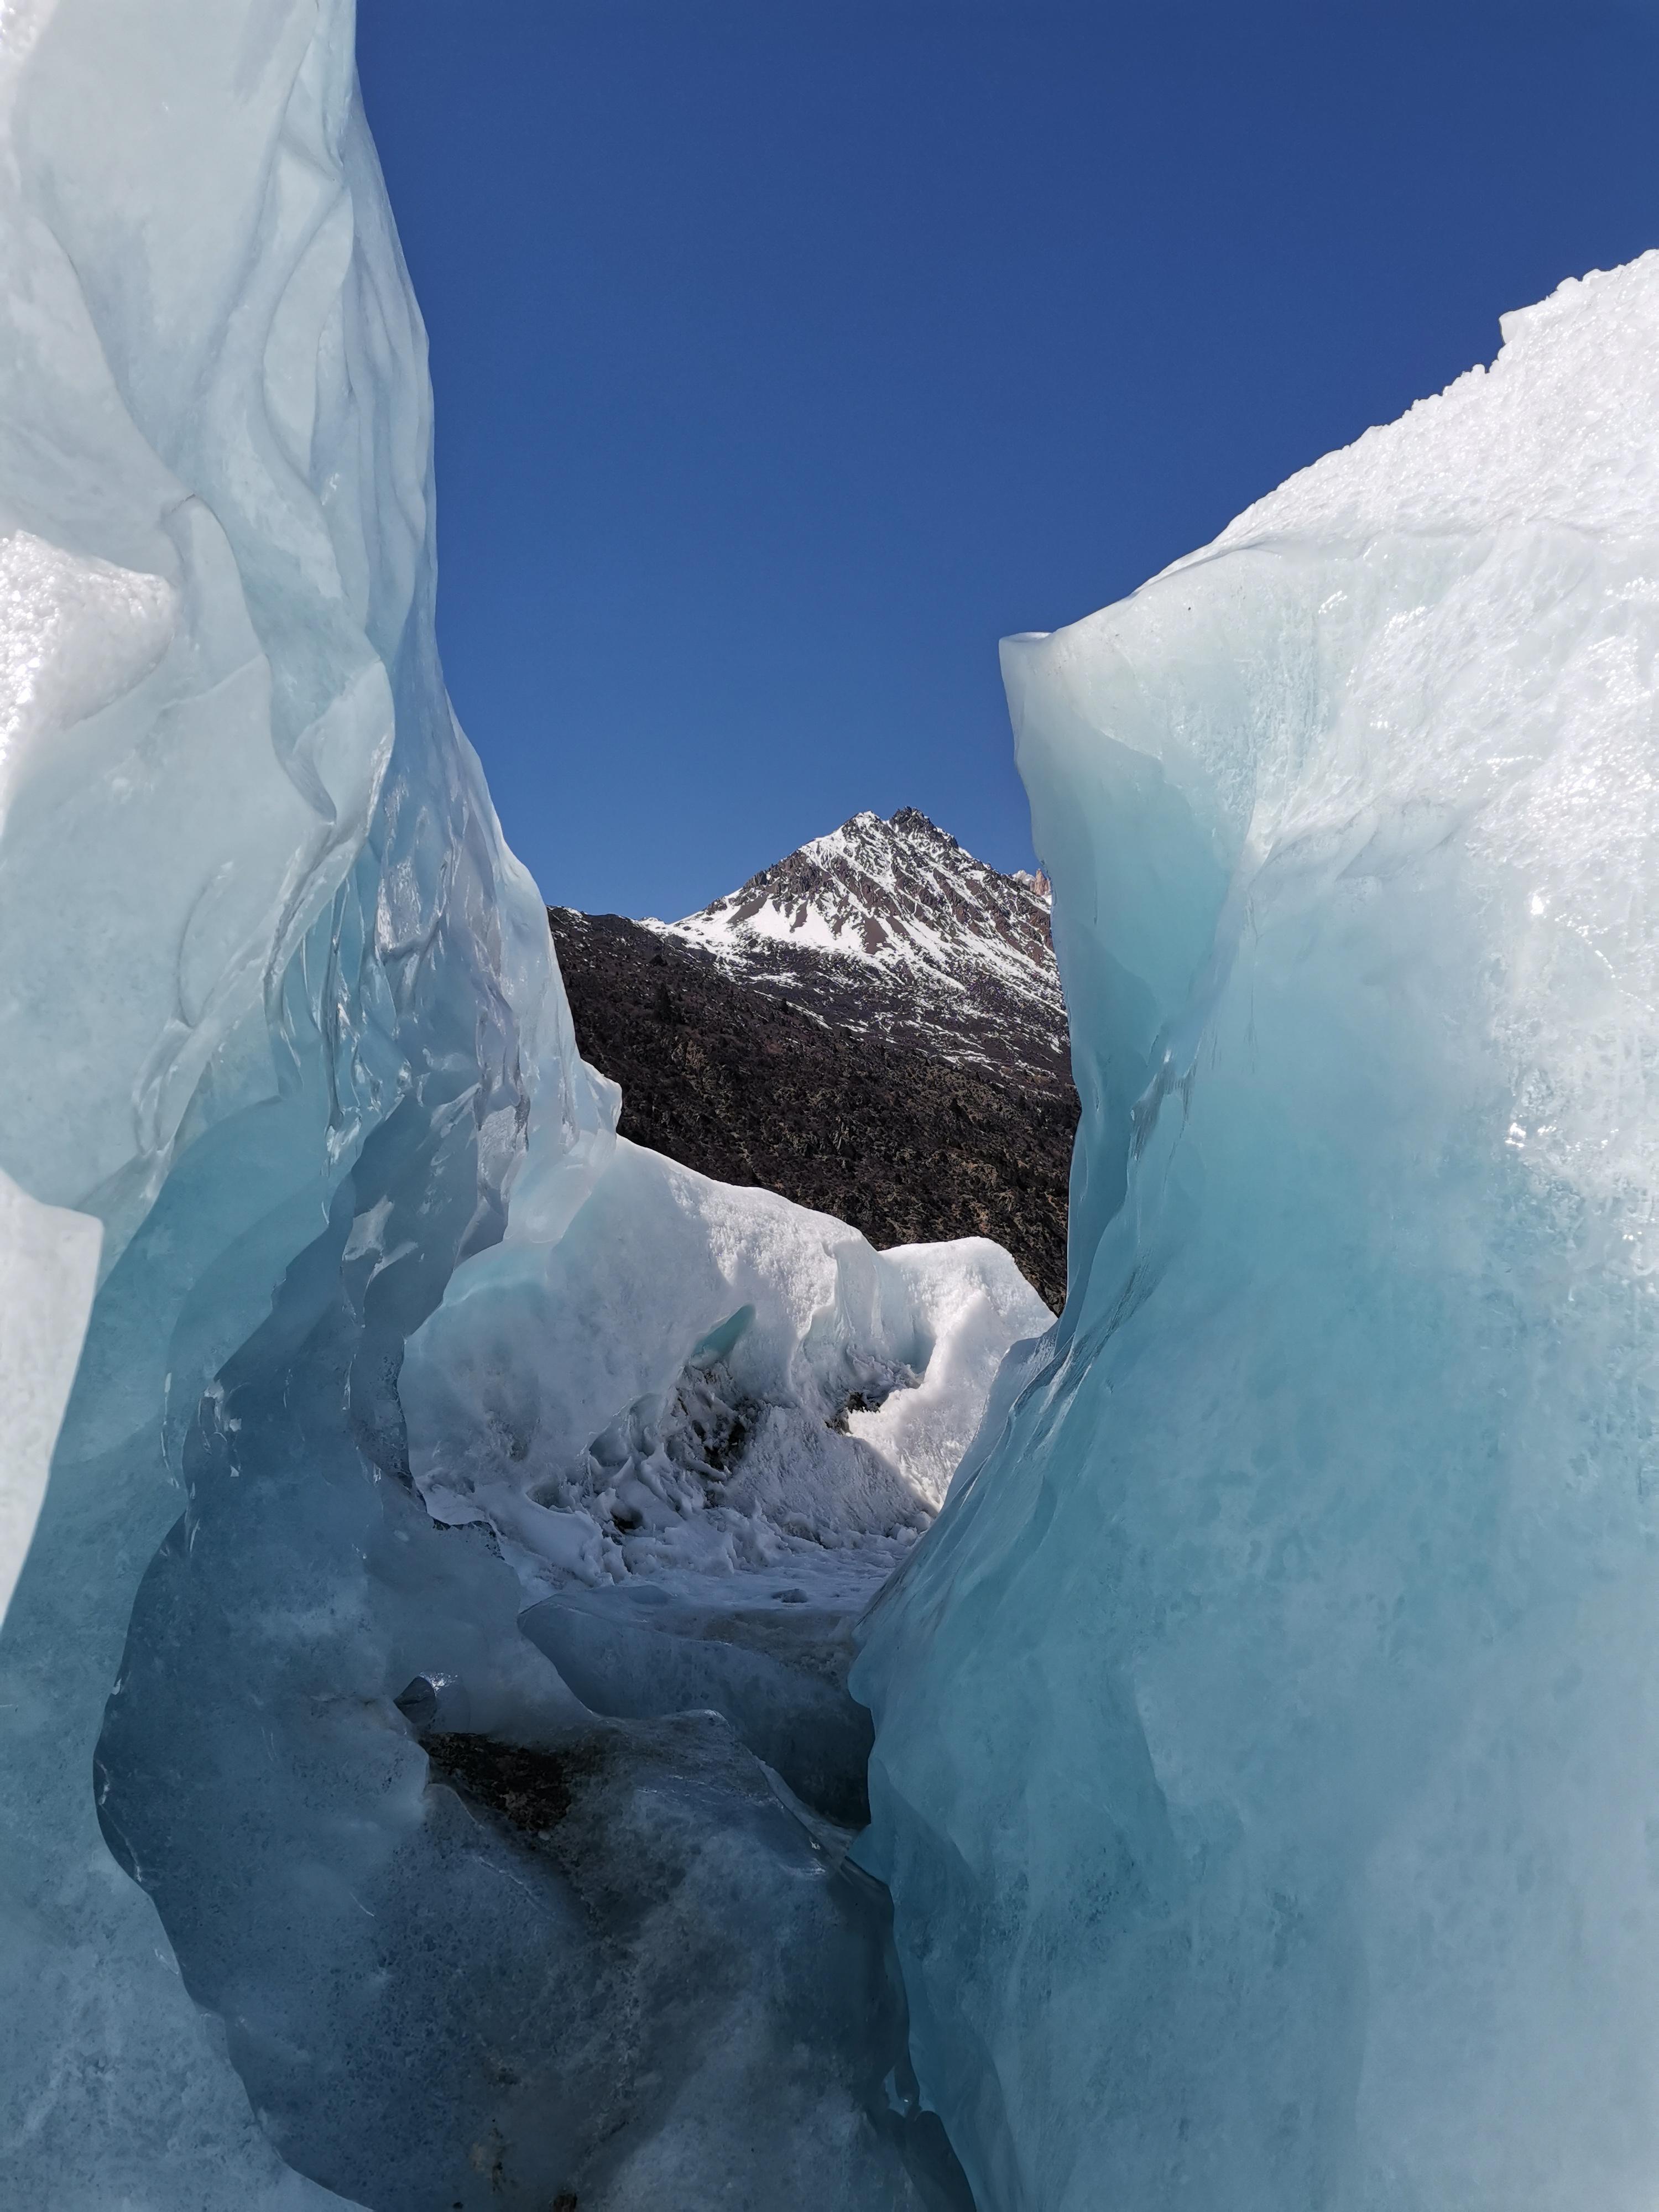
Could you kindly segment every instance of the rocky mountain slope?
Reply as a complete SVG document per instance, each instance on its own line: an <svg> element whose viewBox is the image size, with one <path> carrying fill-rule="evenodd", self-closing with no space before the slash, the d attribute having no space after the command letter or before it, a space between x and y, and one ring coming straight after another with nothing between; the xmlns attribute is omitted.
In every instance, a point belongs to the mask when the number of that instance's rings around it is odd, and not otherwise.
<svg viewBox="0 0 1659 2212"><path fill-rule="evenodd" d="M776 993L838 1027L919 1049L928 1055L1065 1089L1070 1081L1066 1017L1049 938L1048 889L1040 878L1003 874L975 858L916 809L902 809L888 821L866 811L766 869L702 911L672 925L647 924L678 943L711 952L725 972Z"/></svg>
<svg viewBox="0 0 1659 2212"><path fill-rule="evenodd" d="M760 1183L851 1222L878 1246L981 1233L1004 1243L1052 1308L1064 1299L1066 1184L1078 1108L1067 1064L1066 1015L1048 934L1046 885L988 868L914 808L884 820L866 812L780 861L700 913L672 924L550 908L550 918L583 1054L623 1086L623 1133L723 1182Z"/></svg>

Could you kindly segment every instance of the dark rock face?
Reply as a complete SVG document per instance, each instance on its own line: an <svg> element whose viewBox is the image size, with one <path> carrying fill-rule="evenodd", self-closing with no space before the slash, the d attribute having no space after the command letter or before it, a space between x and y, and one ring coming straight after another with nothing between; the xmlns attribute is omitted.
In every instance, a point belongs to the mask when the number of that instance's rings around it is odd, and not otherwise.
<svg viewBox="0 0 1659 2212"><path fill-rule="evenodd" d="M1066 1022L1039 886L988 869L912 809L885 821L863 815L767 871L701 915L669 927L554 908L549 915L582 1053L623 1088L623 1133L723 1182L763 1185L850 1222L878 1247L979 1234L1003 1243L1052 1309L1063 1303L1067 1180L1078 1107L1067 1066Z"/></svg>

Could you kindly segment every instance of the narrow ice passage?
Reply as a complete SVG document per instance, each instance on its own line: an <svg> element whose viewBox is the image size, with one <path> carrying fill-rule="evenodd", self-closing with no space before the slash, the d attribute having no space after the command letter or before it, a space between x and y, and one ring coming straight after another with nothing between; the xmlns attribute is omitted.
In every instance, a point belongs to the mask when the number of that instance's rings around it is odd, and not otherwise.
<svg viewBox="0 0 1659 2212"><path fill-rule="evenodd" d="M430 401L422 335L356 89L348 0L23 0L0 13L0 2197L38 2212L799 2207L805 2212L1650 2212L1659 2182L1659 1547L1653 1438L1659 257L1586 281L1508 320L1499 360L1293 481L1118 608L1005 650L1018 754L1048 872L1082 1103L1066 1310L1057 1325L994 1245L872 1249L840 1222L697 1176L617 1139L615 1093L579 1059L538 891L509 854L436 662Z"/></svg>

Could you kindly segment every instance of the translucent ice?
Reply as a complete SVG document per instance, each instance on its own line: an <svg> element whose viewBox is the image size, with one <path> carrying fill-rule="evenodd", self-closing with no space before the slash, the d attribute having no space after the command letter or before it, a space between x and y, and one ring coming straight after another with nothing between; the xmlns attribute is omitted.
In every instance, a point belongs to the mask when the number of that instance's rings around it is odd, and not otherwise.
<svg viewBox="0 0 1659 2212"><path fill-rule="evenodd" d="M1118 607L1004 651L1008 693L1054 908L1085 1118L1073 1183L1070 1299L1060 1330L999 1388L1000 1430L882 1604L855 1681L878 1715L867 1860L891 1882L918 2067L987 2212L1365 2208L1365 2212L1638 2212L1659 2190L1659 1341L1654 1196L1659 1186L1659 256L1509 317L1498 361L1306 472Z"/></svg>

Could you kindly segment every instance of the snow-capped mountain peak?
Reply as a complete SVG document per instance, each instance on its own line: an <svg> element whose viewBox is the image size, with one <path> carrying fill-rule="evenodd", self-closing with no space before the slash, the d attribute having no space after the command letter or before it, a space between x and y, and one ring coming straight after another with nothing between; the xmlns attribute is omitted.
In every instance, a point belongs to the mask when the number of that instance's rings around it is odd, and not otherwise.
<svg viewBox="0 0 1659 2212"><path fill-rule="evenodd" d="M735 940L802 946L880 963L979 963L1008 954L1039 970L1051 966L1046 885L1039 877L1004 874L975 858L917 809L903 808L888 820L866 811L757 874L738 889L672 926L675 934L717 950Z"/></svg>
<svg viewBox="0 0 1659 2212"><path fill-rule="evenodd" d="M1040 875L1003 873L975 858L917 809L904 807L886 820L866 810L759 872L738 889L675 923L649 925L756 982L788 994L809 1015L906 1039L950 1059L1066 1073L1066 1023L1049 937L1048 885Z"/></svg>

